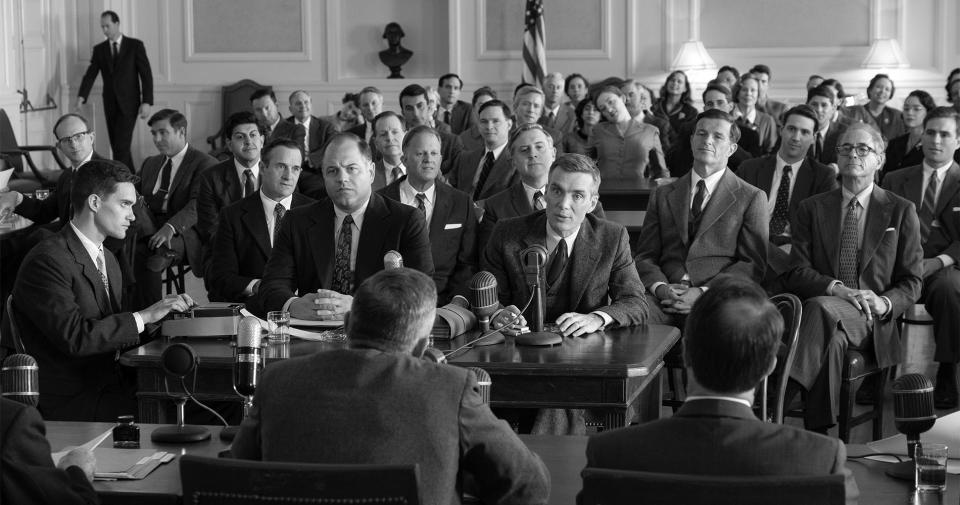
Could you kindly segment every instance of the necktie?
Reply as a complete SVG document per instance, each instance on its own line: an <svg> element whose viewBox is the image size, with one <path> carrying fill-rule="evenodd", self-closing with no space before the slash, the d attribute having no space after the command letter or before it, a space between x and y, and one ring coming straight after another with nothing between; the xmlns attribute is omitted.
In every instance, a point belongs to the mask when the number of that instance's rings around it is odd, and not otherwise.
<svg viewBox="0 0 960 505"><path fill-rule="evenodd" d="M392 180L391 182L395 181L402 177L404 175L402 170L398 164L397 166L393 167L392 171L391 172L392 176Z"/></svg>
<svg viewBox="0 0 960 505"><path fill-rule="evenodd" d="M535 210L542 210L546 207L543 199L543 195L542 191L538 190L533 194L533 201L534 205L533 206Z"/></svg>
<svg viewBox="0 0 960 505"><path fill-rule="evenodd" d="M852 198L847 208L847 213L845 218L841 235L841 240L839 272L839 280L847 287L853 289L859 289L858 274L859 223L860 215L862 208L856 198Z"/></svg>
<svg viewBox="0 0 960 505"><path fill-rule="evenodd" d="M115 61L118 55L118 43L114 41L113 43L112 41L112 57Z"/></svg>
<svg viewBox="0 0 960 505"><path fill-rule="evenodd" d="M337 240L335 262L333 285L333 289L342 294L352 295L353 291L353 273L350 268L350 261L352 242L352 230L354 221L351 215L347 214L344 219Z"/></svg>
<svg viewBox="0 0 960 505"><path fill-rule="evenodd" d="M285 207L280 203L278 202L274 209L274 219L273 242L273 246L276 246L277 242L279 238L279 234L281 223L286 211Z"/></svg>
<svg viewBox="0 0 960 505"><path fill-rule="evenodd" d="M561 239L556 246L552 260L549 269L547 279L548 284L552 286L556 284L560 277L568 258L568 254L566 242L565 240Z"/></svg>
<svg viewBox="0 0 960 505"><path fill-rule="evenodd" d="M792 167L788 165L783 168L783 172L778 189L774 208L770 223L770 235L773 236L783 235L785 231L789 218L789 191Z"/></svg>
<svg viewBox="0 0 960 505"><path fill-rule="evenodd" d="M480 176L473 196L475 201L479 200L484 186L489 176L495 161L492 151L487 151L484 160Z"/></svg>
<svg viewBox="0 0 960 505"><path fill-rule="evenodd" d="M818 132L816 137L815 148L815 157L819 162L821 159L823 148L823 136L821 132Z"/></svg>
<svg viewBox="0 0 960 505"><path fill-rule="evenodd" d="M104 254L102 249L97 257L97 262L96 266L99 272L103 286L104 286L108 299L110 298L110 292L109 281L106 272L105 267Z"/></svg>
<svg viewBox="0 0 960 505"><path fill-rule="evenodd" d="M936 205L936 193L939 185L938 172L934 170L930 178L924 193L923 199L919 214L921 229L921 236L924 243L928 239L931 225L935 219Z"/></svg>
<svg viewBox="0 0 960 505"><path fill-rule="evenodd" d="M149 203L150 210L155 214L163 214L165 205L166 196L169 190L172 166L172 158L166 157L161 168L160 184L158 189L152 196Z"/></svg>
<svg viewBox="0 0 960 505"><path fill-rule="evenodd" d="M448 110L447 109L444 113L444 123L448 124L448 126L451 122L451 112Z"/></svg>
<svg viewBox="0 0 960 505"><path fill-rule="evenodd" d="M425 193L417 193L415 197L417 203L417 207L423 214L426 218L425 197Z"/></svg>
<svg viewBox="0 0 960 505"><path fill-rule="evenodd" d="M688 236L690 240L692 240L697 230L702 212L703 202L706 196L706 192L705 181L702 179L697 182L697 190L694 196L690 211L690 218L688 224Z"/></svg>
<svg viewBox="0 0 960 505"><path fill-rule="evenodd" d="M253 194L256 190L255 177L251 169L245 169L243 173L244 177L244 191L243 196L245 197Z"/></svg>

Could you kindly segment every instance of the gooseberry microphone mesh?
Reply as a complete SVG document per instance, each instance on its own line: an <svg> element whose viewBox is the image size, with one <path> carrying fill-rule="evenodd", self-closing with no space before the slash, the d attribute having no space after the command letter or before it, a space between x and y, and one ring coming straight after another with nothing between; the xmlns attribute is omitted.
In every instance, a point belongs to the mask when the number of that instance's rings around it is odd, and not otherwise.
<svg viewBox="0 0 960 505"><path fill-rule="evenodd" d="M0 373L0 390L3 397L30 406L37 406L39 399L38 366L36 361L32 356L25 354L13 354L4 360Z"/></svg>

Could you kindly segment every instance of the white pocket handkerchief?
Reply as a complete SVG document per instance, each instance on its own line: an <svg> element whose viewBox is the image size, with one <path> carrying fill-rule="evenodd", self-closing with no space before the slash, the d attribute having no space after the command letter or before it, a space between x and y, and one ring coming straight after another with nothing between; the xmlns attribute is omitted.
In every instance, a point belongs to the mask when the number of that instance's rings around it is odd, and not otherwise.
<svg viewBox="0 0 960 505"><path fill-rule="evenodd" d="M454 229L458 229L462 227L462 223L447 223L444 228L445 230Z"/></svg>
<svg viewBox="0 0 960 505"><path fill-rule="evenodd" d="M960 207L954 207L953 206L952 211L956 212L960 212Z"/></svg>
<svg viewBox="0 0 960 505"><path fill-rule="evenodd" d="M890 227L886 229L884 233L894 231L896 231L895 228L891 227Z"/></svg>

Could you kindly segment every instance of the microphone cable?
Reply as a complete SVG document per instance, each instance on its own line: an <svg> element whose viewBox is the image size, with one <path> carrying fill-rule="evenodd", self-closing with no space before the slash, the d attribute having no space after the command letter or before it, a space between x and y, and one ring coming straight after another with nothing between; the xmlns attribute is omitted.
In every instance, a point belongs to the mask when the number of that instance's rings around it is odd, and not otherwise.
<svg viewBox="0 0 960 505"><path fill-rule="evenodd" d="M179 379L183 390L187 398L193 402L216 416L225 427L230 425L221 415L211 408L199 401L195 397L188 389L185 382L185 376L181 376ZM196 390L197 370L194 368L193 389ZM171 396L166 377L164 381L168 396Z"/></svg>
<svg viewBox="0 0 960 505"><path fill-rule="evenodd" d="M455 349L451 350L444 354L444 358L448 360L453 356L460 351L468 347L472 348L473 344L501 330L491 328L491 330ZM516 322L529 307L533 300L536 294L536 290L533 290L525 306L506 324L500 328L512 325Z"/></svg>

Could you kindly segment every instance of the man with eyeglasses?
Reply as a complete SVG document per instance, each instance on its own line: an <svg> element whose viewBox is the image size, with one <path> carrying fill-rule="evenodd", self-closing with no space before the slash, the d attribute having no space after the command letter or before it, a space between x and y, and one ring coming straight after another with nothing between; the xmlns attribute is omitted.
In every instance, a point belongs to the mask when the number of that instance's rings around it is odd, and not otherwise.
<svg viewBox="0 0 960 505"><path fill-rule="evenodd" d="M901 350L896 319L920 297L923 271L920 225L914 203L874 185L874 174L883 166L885 145L881 134L869 125L853 124L842 136L837 150L842 188L810 197L801 203L792 223L791 272L785 274L785 287L804 301L796 358L791 374L791 394L802 388L807 391L803 425L808 429L824 433L835 423L841 372L847 348L852 348L875 353L878 367L888 367L900 362Z"/></svg>

